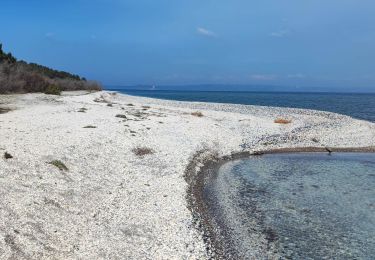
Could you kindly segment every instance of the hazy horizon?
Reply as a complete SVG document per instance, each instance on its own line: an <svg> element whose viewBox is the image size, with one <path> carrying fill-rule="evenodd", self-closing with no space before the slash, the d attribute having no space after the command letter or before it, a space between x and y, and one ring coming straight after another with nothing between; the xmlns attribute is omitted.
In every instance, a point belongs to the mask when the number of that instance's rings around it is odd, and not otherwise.
<svg viewBox="0 0 375 260"><path fill-rule="evenodd" d="M126 0L96 0L38 1L4 0L0 10L0 38L5 50L13 53L17 58L73 73L102 82L106 86L162 85L166 86L199 85L275 86L304 91L375 92L375 17L373 13L375 2L368 0L299 1L295 0L277 1L214 0L202 1L193 0L186 2L161 0L157 1L145 0L134 1Z"/></svg>

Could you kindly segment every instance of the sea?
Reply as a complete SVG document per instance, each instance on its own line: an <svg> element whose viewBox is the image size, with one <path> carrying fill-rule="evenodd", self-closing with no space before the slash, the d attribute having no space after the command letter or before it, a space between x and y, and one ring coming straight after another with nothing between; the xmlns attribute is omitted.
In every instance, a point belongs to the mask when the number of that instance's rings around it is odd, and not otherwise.
<svg viewBox="0 0 375 260"><path fill-rule="evenodd" d="M226 244L232 255L236 255L238 259L252 259L253 252L258 251L265 247L279 255L281 259L375 259L375 153L334 153L330 155L326 153L298 153L296 154L273 154L243 159L229 162L220 167L217 174L205 187L205 200L211 202L207 204L211 215L216 219ZM256 234L264 234L266 241L257 238Z"/></svg>
<svg viewBox="0 0 375 260"><path fill-rule="evenodd" d="M375 122L375 93L368 94L360 93L311 93L289 92L252 92L230 91L189 91L167 90L155 90L111 89L126 94L145 97L182 101L187 101L208 102L253 105L297 108L310 109L333 112L350 116L359 119Z"/></svg>

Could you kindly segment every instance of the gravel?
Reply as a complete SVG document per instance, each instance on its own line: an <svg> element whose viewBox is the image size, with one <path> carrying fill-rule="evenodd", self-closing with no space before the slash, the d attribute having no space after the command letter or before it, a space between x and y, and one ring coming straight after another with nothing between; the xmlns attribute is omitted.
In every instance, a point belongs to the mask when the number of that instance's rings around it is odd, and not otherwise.
<svg viewBox="0 0 375 260"><path fill-rule="evenodd" d="M12 153L13 159L0 159L0 231L0 259L204 259L209 257L201 234L194 226L191 214L187 206L187 184L184 179L184 171L194 155L203 150L220 157L239 152L298 147L362 147L375 146L375 124L332 113L309 110L223 104L178 102L130 96L109 92L90 93L65 93L60 97L37 94L0 96L0 102L14 110L0 115L0 154ZM64 164L70 171L62 171L48 163L57 160ZM146 148L154 152L138 157L132 150ZM292 122L286 125L274 124L275 118L287 118ZM200 112L204 115L199 118L190 114ZM89 131L83 127L93 125L97 127ZM118 114L127 116L118 119ZM80 112L84 107L85 113Z"/></svg>

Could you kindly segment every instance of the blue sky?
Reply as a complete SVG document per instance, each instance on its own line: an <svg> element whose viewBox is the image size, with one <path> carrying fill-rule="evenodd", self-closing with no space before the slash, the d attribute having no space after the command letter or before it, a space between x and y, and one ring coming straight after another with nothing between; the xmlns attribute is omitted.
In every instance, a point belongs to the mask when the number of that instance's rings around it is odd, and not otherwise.
<svg viewBox="0 0 375 260"><path fill-rule="evenodd" d="M371 0L230 0L77 0L52 1L48 0L2 0L0 10L0 39L6 51L11 51L16 57L96 79L107 85L124 85L145 84L168 85L204 84L245 84L314 87L356 91L375 91L375 1Z"/></svg>

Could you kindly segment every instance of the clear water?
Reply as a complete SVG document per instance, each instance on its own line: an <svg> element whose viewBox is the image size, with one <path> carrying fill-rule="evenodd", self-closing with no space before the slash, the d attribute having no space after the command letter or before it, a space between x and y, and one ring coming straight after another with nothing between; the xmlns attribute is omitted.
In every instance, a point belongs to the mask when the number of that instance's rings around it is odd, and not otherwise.
<svg viewBox="0 0 375 260"><path fill-rule="evenodd" d="M231 230L227 233L228 239L243 258L251 257L252 252L262 249L260 237L264 237L268 248L283 258L298 259L374 259L375 255L375 154L338 153L331 155L321 153L315 154L300 153L302 154L280 154L268 155L230 162L222 166L217 175L207 187L206 195L212 206L212 214L219 218L223 229ZM254 239L260 242L254 244ZM259 237L253 235L259 233Z"/></svg>
<svg viewBox="0 0 375 260"><path fill-rule="evenodd" d="M251 105L286 107L312 109L333 112L351 116L356 118L375 122L375 94L358 94L336 93L297 93L275 92L242 92L220 91L185 91L163 90L154 91L146 90L131 90L117 89L117 91L132 95L182 101L191 101L210 102L227 103Z"/></svg>

